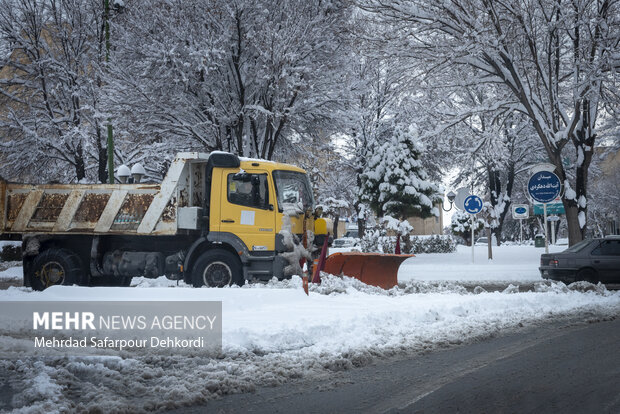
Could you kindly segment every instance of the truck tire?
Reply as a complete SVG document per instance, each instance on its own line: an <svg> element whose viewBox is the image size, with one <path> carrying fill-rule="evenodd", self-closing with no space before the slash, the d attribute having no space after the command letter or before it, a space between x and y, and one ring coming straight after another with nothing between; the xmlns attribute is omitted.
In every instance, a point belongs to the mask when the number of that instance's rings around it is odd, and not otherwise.
<svg viewBox="0 0 620 414"><path fill-rule="evenodd" d="M50 248L40 253L34 258L28 272L28 276L31 287L35 290L41 291L52 285L71 285L75 284L82 285L88 285L88 275L84 271L79 256L67 249L61 248Z"/></svg>
<svg viewBox="0 0 620 414"><path fill-rule="evenodd" d="M207 251L200 256L195 263L192 270L192 280L194 288L203 286L212 287L222 287L234 284L242 285L243 281L242 270L242 266L240 260L231 253L225 250L218 249Z"/></svg>

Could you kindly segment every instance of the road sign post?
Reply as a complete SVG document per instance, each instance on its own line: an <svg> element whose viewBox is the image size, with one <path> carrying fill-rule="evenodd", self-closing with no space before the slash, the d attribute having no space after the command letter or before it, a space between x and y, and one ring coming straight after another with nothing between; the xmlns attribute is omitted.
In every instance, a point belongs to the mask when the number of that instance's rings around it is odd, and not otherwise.
<svg viewBox="0 0 620 414"><path fill-rule="evenodd" d="M520 243L521 245L523 240L522 235L523 231L522 224L522 220L529 217L529 204L513 204L512 209L512 215L513 219L518 219L520 224Z"/></svg>
<svg viewBox="0 0 620 414"><path fill-rule="evenodd" d="M475 215L473 214L471 214L471 244L472 250L471 248L472 258L472 265L475 261L475 255L474 250L475 242L474 229L475 219Z"/></svg>
<svg viewBox="0 0 620 414"><path fill-rule="evenodd" d="M555 245L556 243L556 222L558 222L560 218L558 216L554 215L547 218L547 221L551 222L551 240L552 240L551 244Z"/></svg>
<svg viewBox="0 0 620 414"><path fill-rule="evenodd" d="M559 178L552 171L538 171L532 175L528 181L527 189L528 193L533 200L543 204L544 225L545 239L545 252L549 253L548 244L547 215L547 204L553 201L560 195L561 185Z"/></svg>
<svg viewBox="0 0 620 414"><path fill-rule="evenodd" d="M475 232L474 228L475 222L475 215L482 210L482 199L475 195L470 195L465 198L463 205L465 210L471 215L471 231L472 263L474 263L474 254L475 238L474 240Z"/></svg>
<svg viewBox="0 0 620 414"><path fill-rule="evenodd" d="M548 245L548 232L547 213L547 203L545 203L543 204L544 214L544 220L545 240L545 253L549 254Z"/></svg>

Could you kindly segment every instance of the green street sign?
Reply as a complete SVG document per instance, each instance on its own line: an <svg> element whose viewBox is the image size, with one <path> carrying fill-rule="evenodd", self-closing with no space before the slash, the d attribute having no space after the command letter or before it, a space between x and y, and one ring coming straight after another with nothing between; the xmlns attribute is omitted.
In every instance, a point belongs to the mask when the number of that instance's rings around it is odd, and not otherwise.
<svg viewBox="0 0 620 414"><path fill-rule="evenodd" d="M556 215L565 214L565 210L563 204L564 203L559 202L547 203L547 215ZM543 204L534 203L533 210L534 215L544 215L543 208Z"/></svg>

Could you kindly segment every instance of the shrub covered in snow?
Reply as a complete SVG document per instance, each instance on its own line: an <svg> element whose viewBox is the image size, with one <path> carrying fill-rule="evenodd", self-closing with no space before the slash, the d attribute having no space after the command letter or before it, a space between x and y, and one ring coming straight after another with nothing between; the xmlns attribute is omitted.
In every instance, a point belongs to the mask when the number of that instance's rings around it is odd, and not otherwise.
<svg viewBox="0 0 620 414"><path fill-rule="evenodd" d="M411 236L410 238L411 248L406 252L409 253L415 254L424 253L451 253L456 251L457 242L450 236L440 235L433 235L429 237L425 237Z"/></svg>
<svg viewBox="0 0 620 414"><path fill-rule="evenodd" d="M457 242L451 236L439 235L434 235L430 236L401 236L401 253L406 254L435 253L451 253L456 251ZM371 232L368 232L362 240L361 247L363 252L395 253L396 236L391 236L381 235L381 230L375 230Z"/></svg>
<svg viewBox="0 0 620 414"><path fill-rule="evenodd" d="M462 237L469 243L471 236L471 215L464 211L457 210L453 215L451 221L451 230L454 235ZM484 221L477 217L475 226L473 231L478 232L484 228Z"/></svg>
<svg viewBox="0 0 620 414"><path fill-rule="evenodd" d="M367 229L361 241L360 245L362 252L394 253L395 245L395 237L386 236L386 230L382 228Z"/></svg>
<svg viewBox="0 0 620 414"><path fill-rule="evenodd" d="M388 231L392 234L408 235L414 229L407 220L399 220L387 215L379 219L380 226L378 228L371 230L367 230L361 242L361 247L363 252L394 253L396 244L396 237L388 236Z"/></svg>

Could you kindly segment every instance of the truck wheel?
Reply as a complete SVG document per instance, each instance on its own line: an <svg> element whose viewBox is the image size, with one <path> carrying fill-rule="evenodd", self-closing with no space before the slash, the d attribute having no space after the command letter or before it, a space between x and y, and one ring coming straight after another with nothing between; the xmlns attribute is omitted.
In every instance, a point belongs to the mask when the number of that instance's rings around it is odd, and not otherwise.
<svg viewBox="0 0 620 414"><path fill-rule="evenodd" d="M80 258L70 250L61 248L60 249L52 248L44 251L35 257L29 270L28 275L31 287L35 290L43 290L52 285L71 285L75 284L82 285L87 284L88 277L83 270Z"/></svg>
<svg viewBox="0 0 620 414"><path fill-rule="evenodd" d="M241 285L243 281L242 272L242 267L239 259L229 252L224 250L209 250L202 254L193 266L192 275L193 287L209 286L207 287L222 287L234 284Z"/></svg>

